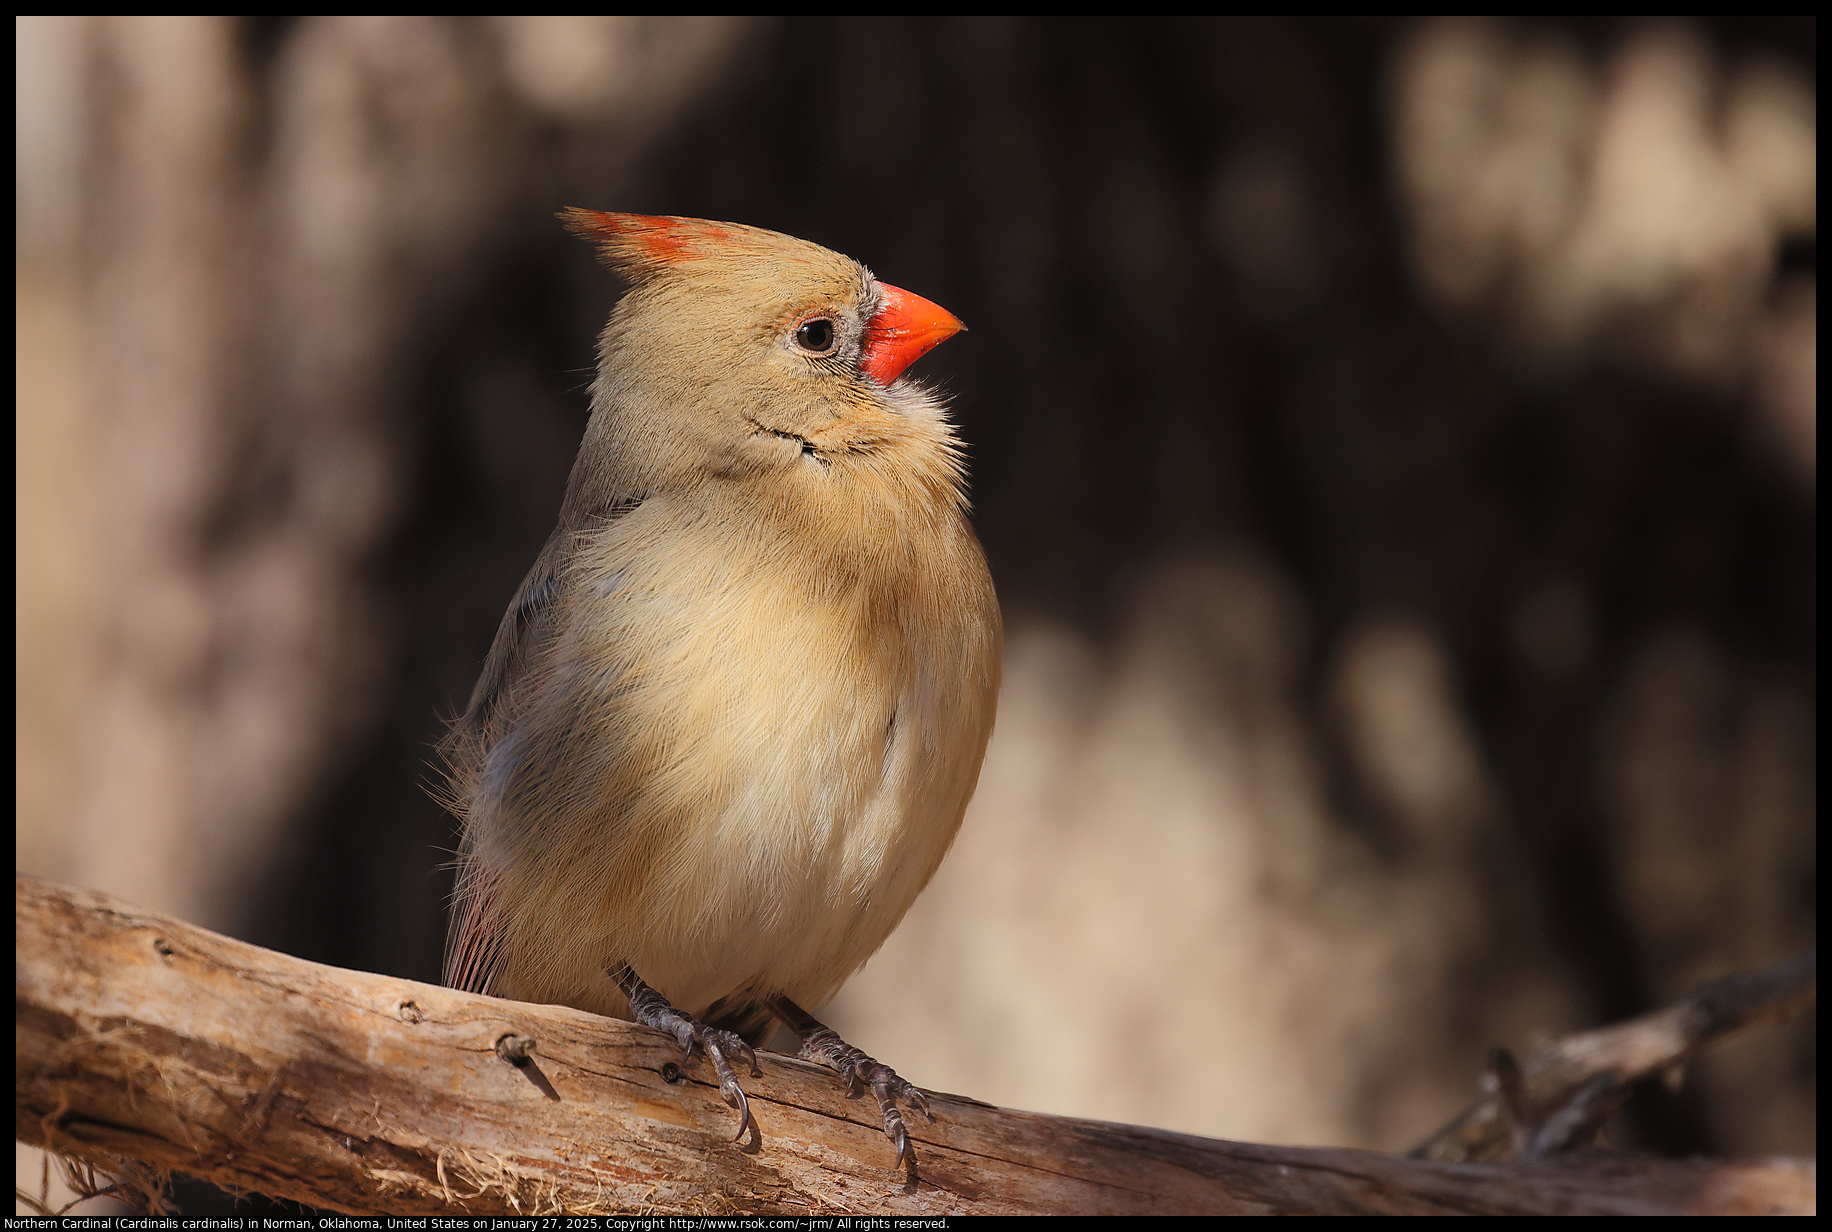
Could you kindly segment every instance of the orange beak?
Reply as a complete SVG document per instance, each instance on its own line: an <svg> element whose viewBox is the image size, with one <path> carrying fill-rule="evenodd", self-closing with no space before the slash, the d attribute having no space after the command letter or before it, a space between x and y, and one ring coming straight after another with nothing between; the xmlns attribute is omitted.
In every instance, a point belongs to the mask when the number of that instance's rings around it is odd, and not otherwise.
<svg viewBox="0 0 1832 1232"><path fill-rule="evenodd" d="M889 385L912 363L944 340L965 328L959 320L940 306L894 286L880 283L880 308L869 324L861 361L862 370L880 385Z"/></svg>

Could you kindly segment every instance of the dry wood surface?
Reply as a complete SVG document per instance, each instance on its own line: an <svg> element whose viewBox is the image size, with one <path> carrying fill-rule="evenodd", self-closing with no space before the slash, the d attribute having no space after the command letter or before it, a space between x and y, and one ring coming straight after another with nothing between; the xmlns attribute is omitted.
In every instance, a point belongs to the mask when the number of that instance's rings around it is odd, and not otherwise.
<svg viewBox="0 0 1832 1232"><path fill-rule="evenodd" d="M1569 1153L1533 1163L1475 1164L1401 1158L1369 1151L1261 1146L1001 1109L962 1097L932 1093L936 1120L912 1119L918 1175L898 1173L871 1099L849 1099L833 1074L792 1058L760 1053L762 1075L745 1082L760 1133L733 1144L734 1120L700 1058L682 1068L678 1047L660 1033L569 1009L512 1002L312 963L248 945L101 895L16 876L16 1136L117 1173L125 1160L341 1212L393 1214L659 1212L786 1214L1517 1213L1813 1213L1817 1171L1812 1161L1675 1161L1600 1152ZM511 1035L535 1041L522 1064L504 1058Z"/></svg>

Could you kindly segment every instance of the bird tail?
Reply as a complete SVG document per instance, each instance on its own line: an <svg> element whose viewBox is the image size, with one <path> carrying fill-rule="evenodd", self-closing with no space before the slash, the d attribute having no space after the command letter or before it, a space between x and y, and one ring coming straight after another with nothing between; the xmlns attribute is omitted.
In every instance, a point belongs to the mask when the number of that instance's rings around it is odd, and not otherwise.
<svg viewBox="0 0 1832 1232"><path fill-rule="evenodd" d="M493 995L504 935L498 880L468 848L460 854L451 925L448 931L443 978L445 985L463 991Z"/></svg>

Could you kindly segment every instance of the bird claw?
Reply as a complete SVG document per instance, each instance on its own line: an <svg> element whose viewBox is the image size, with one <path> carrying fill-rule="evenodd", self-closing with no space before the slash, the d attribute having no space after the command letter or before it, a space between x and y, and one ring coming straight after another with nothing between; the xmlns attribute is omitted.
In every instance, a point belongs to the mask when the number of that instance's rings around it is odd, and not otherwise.
<svg viewBox="0 0 1832 1232"><path fill-rule="evenodd" d="M844 1081L849 1097L858 1097L868 1088L879 1106L885 1131L895 1149L897 1166L914 1176L914 1152L898 1101L920 1110L932 1122L936 1119L925 1095L890 1068L851 1045L785 998L776 998L771 1008L803 1039L798 1056L834 1070ZM635 1021L670 1034L682 1045L685 1063L690 1061L696 1044L702 1049L715 1071L723 1100L740 1114L735 1140L741 1140L754 1124L749 1104L730 1059L737 1056L749 1064L753 1077L761 1074L753 1047L734 1032L708 1026L678 1010L625 965L609 970L627 998Z"/></svg>
<svg viewBox="0 0 1832 1232"><path fill-rule="evenodd" d="M749 1064L753 1077L761 1075L753 1048L735 1033L707 1026L672 1006L661 994L642 981L627 965L612 973L628 999L635 1022L673 1035L683 1050L683 1064L690 1063L697 1043L713 1066L724 1101L739 1112L740 1122L734 1141L741 1140L754 1123L747 1098L727 1055L742 1057Z"/></svg>
<svg viewBox="0 0 1832 1232"><path fill-rule="evenodd" d="M798 1056L835 1070L845 1082L849 1097L857 1097L869 1088L878 1103L886 1133L895 1149L897 1167L902 1168L913 1166L913 1150L898 1103L899 1099L924 1113L932 1123L935 1119L926 1098L920 1091L892 1069L845 1042L829 1028L819 1025L805 1035Z"/></svg>
<svg viewBox="0 0 1832 1232"><path fill-rule="evenodd" d="M753 1076L760 1075L754 1052L749 1045L734 1033L696 1024L696 1036L710 1060L718 1077L721 1093L728 1105L740 1111L740 1123L733 1141L741 1140L754 1123L746 1097L726 1053L744 1057L750 1064Z"/></svg>

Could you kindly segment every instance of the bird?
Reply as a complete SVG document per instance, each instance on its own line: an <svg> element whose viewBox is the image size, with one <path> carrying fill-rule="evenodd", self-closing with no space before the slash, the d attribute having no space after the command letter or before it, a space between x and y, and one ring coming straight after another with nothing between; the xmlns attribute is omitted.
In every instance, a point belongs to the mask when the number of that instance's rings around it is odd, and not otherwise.
<svg viewBox="0 0 1832 1232"><path fill-rule="evenodd" d="M781 1022L799 1039L799 1055L837 1072L853 1096L872 1091L900 1168L916 1166L900 1104L933 1116L921 1091L811 1015L881 946L944 860L976 786L996 713L1003 627L992 579L970 520L963 448L939 393L905 374L911 363L964 327L954 315L821 245L744 224L573 209L559 215L626 284L599 341L589 418L554 530L509 605L467 705L442 742L447 800L462 823L444 977L450 987L626 1018L671 1034L691 1062L696 1046L711 1064L743 1138L754 1122L736 1070Z"/></svg>

